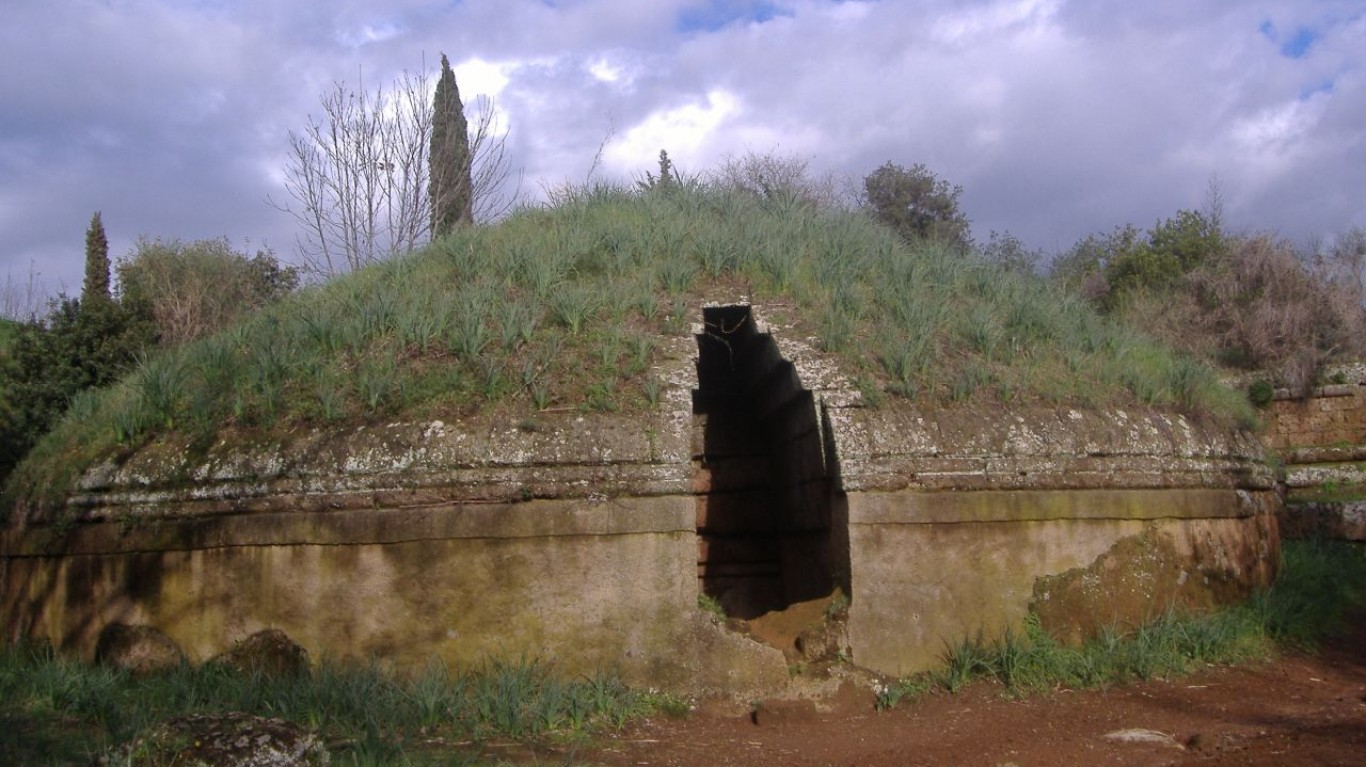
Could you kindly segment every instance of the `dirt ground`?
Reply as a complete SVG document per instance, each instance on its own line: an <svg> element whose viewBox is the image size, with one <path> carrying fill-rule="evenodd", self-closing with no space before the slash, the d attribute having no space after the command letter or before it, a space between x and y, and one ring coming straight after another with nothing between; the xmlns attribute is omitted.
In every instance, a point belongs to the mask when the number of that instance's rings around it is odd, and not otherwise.
<svg viewBox="0 0 1366 767"><path fill-rule="evenodd" d="M844 700L839 711L819 712L797 706L757 717L702 710L680 721L657 717L566 756L576 764L705 766L738 765L857 765L861 767L924 765L981 765L985 767L1057 767L1103 765L1232 765L1258 767L1269 765L1366 765L1366 625L1358 625L1351 635L1327 645L1314 655L1287 655L1269 663L1234 669L1213 669L1177 680L1144 682L1106 691L1058 691L1022 700L1006 699L999 687L980 683L956 695L935 694L880 714L871 709L871 699Z"/></svg>

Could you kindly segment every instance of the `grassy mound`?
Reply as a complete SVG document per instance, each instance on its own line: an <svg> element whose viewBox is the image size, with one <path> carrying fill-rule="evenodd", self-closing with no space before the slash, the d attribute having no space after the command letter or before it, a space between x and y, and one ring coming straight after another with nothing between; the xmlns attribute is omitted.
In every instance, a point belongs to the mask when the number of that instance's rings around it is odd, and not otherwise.
<svg viewBox="0 0 1366 767"><path fill-rule="evenodd" d="M838 359L874 406L892 397L928 404L986 398L1008 403L1039 401L1087 406L1142 403L1230 420L1252 418L1244 402L1220 385L1209 368L1096 316L1080 299L956 251L928 243L908 245L861 213L819 209L795 200L775 200L701 184L655 193L605 186L568 192L551 207L524 210L495 225L467 228L416 253L308 289L220 335L150 358L117 386L77 397L66 417L15 472L6 491L6 506L51 507L93 461L174 431L207 445L228 429L279 431L312 424L345 424L372 419L454 417L478 408L608 410L653 407L661 388L650 372L661 336L686 334L706 297L746 295L770 317L792 323Z"/></svg>

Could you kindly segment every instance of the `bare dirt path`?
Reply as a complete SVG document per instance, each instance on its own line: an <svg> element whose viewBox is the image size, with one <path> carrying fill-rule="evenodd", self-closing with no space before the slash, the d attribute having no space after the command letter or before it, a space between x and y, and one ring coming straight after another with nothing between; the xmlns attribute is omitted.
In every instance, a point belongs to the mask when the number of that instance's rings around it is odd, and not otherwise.
<svg viewBox="0 0 1366 767"><path fill-rule="evenodd" d="M684 720L656 719L641 723L569 756L575 763L693 767L732 765L850 766L969 765L1004 767L1119 765L1250 765L1366 765L1366 625L1358 625L1351 635L1330 644L1315 655L1290 654L1270 663L1234 669L1213 669L1179 680L1143 682L1107 691L1059 691L1022 700L1005 699L999 687L980 683L957 695L937 694L880 714L862 707L842 712L796 714L757 724L746 716L697 713ZM1127 742L1114 734L1125 730L1130 731Z"/></svg>

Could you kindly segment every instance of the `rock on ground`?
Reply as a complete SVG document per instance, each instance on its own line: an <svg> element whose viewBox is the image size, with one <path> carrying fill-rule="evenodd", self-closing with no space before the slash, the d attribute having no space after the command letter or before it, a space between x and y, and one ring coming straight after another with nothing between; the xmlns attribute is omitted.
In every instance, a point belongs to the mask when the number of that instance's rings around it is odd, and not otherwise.
<svg viewBox="0 0 1366 767"><path fill-rule="evenodd" d="M260 674L266 676L292 676L306 674L309 669L309 656L306 650L292 640L280 629L267 629L251 635L235 643L229 650L214 658L209 662L223 665L245 674Z"/></svg>
<svg viewBox="0 0 1366 767"><path fill-rule="evenodd" d="M258 717L243 713L235 712L221 715L193 715L174 718L153 727L134 740L105 754L97 762L102 767L274 767L324 767L330 764L330 755L317 735L283 720Z"/></svg>
<svg viewBox="0 0 1366 767"><path fill-rule="evenodd" d="M143 625L130 625L119 623L110 623L102 630L98 639L95 654L96 662L124 669L136 674L145 674L177 667L185 663L185 656L173 640L154 627Z"/></svg>

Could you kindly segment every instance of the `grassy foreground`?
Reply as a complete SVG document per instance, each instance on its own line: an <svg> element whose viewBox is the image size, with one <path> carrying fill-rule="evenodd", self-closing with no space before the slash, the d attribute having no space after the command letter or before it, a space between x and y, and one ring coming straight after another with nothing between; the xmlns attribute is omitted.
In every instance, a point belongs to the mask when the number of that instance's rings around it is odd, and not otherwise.
<svg viewBox="0 0 1366 767"><path fill-rule="evenodd" d="M0 652L0 750L13 764L44 765L84 764L104 748L129 740L155 722L182 714L239 711L284 718L322 732L339 763L384 765L477 763L487 740L578 739L651 713L683 714L687 706L676 698L628 689L610 676L566 681L538 663L496 664L462 673L435 666L412 680L398 680L371 666L324 665L308 676L279 678L243 676L219 667L185 668L139 679L109 668L87 667L30 647L9 647ZM1017 695L1059 687L1095 687L1187 673L1208 666L1268 658L1281 648L1309 649L1366 609L1366 547L1336 542L1286 542L1284 571L1275 586L1243 604L1204 616L1168 615L1126 636L1113 633L1081 648L1062 648L1036 629L992 643L968 642L948 649L945 668L890 686L879 699L884 708L931 690L953 691L974 680L995 679Z"/></svg>
<svg viewBox="0 0 1366 767"><path fill-rule="evenodd" d="M184 714L238 711L285 719L321 732L334 756L334 765L481 764L482 745L490 740L578 739L604 729L621 727L628 719L661 711L686 711L686 705L670 697L628 689L611 676L565 681L539 663L494 664L471 672L454 673L436 664L412 680L399 680L372 666L323 665L309 676L276 678L240 674L223 667L185 668L140 678L106 667L90 667L32 647L8 647L0 655L0 752L4 764L41 765L86 764L107 748L130 740L159 721Z"/></svg>
<svg viewBox="0 0 1366 767"><path fill-rule="evenodd" d="M907 243L863 214L697 183L662 193L607 186L566 190L548 207L525 209L494 225L465 228L415 253L314 286L216 336L151 357L115 387L75 397L66 416L10 477L0 510L54 508L91 464L172 432L185 435L193 445L210 445L223 433L280 432L303 426L342 425L389 418L456 418L475 409L502 408L532 413L549 407L597 411L653 407L662 385L650 372L663 337L688 335L704 301L746 299L835 357L873 404L895 397L926 403L980 401L1056 403L1081 406L1152 405L1246 425L1256 418L1244 398L1220 385L1211 369L1093 313L1081 298L963 252L931 243Z"/></svg>

